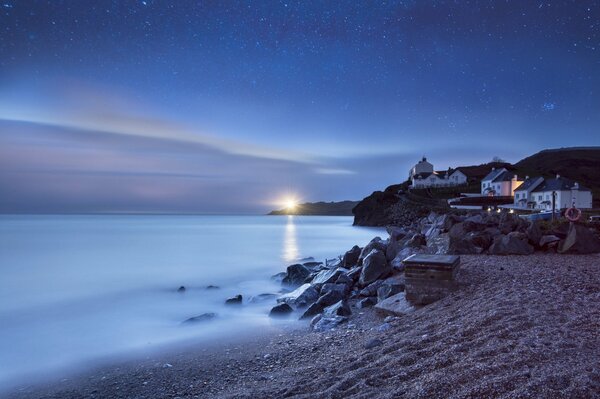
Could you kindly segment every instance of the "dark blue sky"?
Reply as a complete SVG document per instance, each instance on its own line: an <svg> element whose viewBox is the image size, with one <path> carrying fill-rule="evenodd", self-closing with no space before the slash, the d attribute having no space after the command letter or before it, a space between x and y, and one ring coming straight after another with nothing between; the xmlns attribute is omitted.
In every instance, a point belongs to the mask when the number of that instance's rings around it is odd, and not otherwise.
<svg viewBox="0 0 600 399"><path fill-rule="evenodd" d="M263 212L289 194L304 200L360 199L372 191L404 180L412 163L425 154L438 169L489 161L494 155L512 161L549 147L600 145L600 6L597 1L512 1L282 2L102 1L0 1L0 211L146 211Z"/></svg>

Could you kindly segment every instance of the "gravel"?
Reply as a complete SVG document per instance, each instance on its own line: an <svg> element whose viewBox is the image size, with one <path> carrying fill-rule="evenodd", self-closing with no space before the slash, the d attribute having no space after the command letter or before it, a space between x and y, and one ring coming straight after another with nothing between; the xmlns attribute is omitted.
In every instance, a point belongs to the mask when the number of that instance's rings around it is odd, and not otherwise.
<svg viewBox="0 0 600 399"><path fill-rule="evenodd" d="M529 256L462 256L462 266L457 278L461 288L449 296L402 317L388 319L389 328L379 329L384 320L371 309L356 309L349 323L332 332L309 332L308 327L258 336L250 340L224 343L211 348L191 347L177 353L164 354L160 358L134 361L108 366L59 383L22 388L8 395L9 398L390 398L406 397L411 398L600 398L600 256L537 254Z"/></svg>

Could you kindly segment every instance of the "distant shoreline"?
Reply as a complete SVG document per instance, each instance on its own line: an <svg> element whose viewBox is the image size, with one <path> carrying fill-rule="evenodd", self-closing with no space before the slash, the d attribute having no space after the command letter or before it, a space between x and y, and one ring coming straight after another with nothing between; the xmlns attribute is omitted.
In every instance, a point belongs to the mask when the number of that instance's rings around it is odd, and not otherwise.
<svg viewBox="0 0 600 399"><path fill-rule="evenodd" d="M292 209L286 208L271 211L266 215L291 215L314 216L353 216L352 210L360 201L348 201L332 202L325 202L305 203L297 205Z"/></svg>

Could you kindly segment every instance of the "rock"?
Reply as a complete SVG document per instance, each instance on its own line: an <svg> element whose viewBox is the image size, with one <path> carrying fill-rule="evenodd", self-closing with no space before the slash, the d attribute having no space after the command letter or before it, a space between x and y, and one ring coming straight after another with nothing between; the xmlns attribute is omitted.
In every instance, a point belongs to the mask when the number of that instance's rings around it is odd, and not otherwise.
<svg viewBox="0 0 600 399"><path fill-rule="evenodd" d="M355 282L356 282L359 280L360 274L362 270L362 267L356 267L352 269L346 274L346 275Z"/></svg>
<svg viewBox="0 0 600 399"><path fill-rule="evenodd" d="M286 303L282 303L277 305L272 308L269 314L270 317L279 317L288 315L293 312L293 308L288 304Z"/></svg>
<svg viewBox="0 0 600 399"><path fill-rule="evenodd" d="M529 225L526 230L526 234L528 238L528 242L535 247L538 247L541 239L542 237L542 232L540 228L539 223L538 221L534 221L529 224Z"/></svg>
<svg viewBox="0 0 600 399"><path fill-rule="evenodd" d="M383 280L377 280L361 290L359 293L359 296L366 297L373 297L377 295L377 291L379 287L383 284Z"/></svg>
<svg viewBox="0 0 600 399"><path fill-rule="evenodd" d="M220 287L213 285L208 285L206 288L207 290L220 289Z"/></svg>
<svg viewBox="0 0 600 399"><path fill-rule="evenodd" d="M211 320L217 317L217 313L208 312L210 313L205 313L198 316L193 317L189 318L182 322L184 324L191 324Z"/></svg>
<svg viewBox="0 0 600 399"><path fill-rule="evenodd" d="M507 235L502 235L495 237L494 242L489 249L489 253L493 255L528 255L534 253L534 248L528 242L528 238L524 233L516 232L512 232Z"/></svg>
<svg viewBox="0 0 600 399"><path fill-rule="evenodd" d="M393 276L385 280L382 284L377 290L377 297L378 303L392 296L404 291L405 286L404 281L404 275L396 275L398 276Z"/></svg>
<svg viewBox="0 0 600 399"><path fill-rule="evenodd" d="M300 308L305 307L315 302L318 298L319 294L315 287L308 283L304 284L295 290L278 298L277 301L280 303L286 303Z"/></svg>
<svg viewBox="0 0 600 399"><path fill-rule="evenodd" d="M312 328L316 331L326 331L331 330L335 328L348 320L348 317L343 316L325 317L321 315L317 315L311 322Z"/></svg>
<svg viewBox="0 0 600 399"><path fill-rule="evenodd" d="M321 271L313 278L312 283L315 284L319 284L334 283L340 275L344 274L349 270L341 268L336 269L325 269Z"/></svg>
<svg viewBox="0 0 600 399"><path fill-rule="evenodd" d="M384 254L385 254L388 244L387 240L383 240L379 237L375 237L363 248L359 257L358 261L358 265L363 265L364 260L375 248Z"/></svg>
<svg viewBox="0 0 600 399"><path fill-rule="evenodd" d="M320 296L316 303L323 308L332 305L337 302L343 299L344 299L345 295L344 292L339 291L335 290L332 290Z"/></svg>
<svg viewBox="0 0 600 399"><path fill-rule="evenodd" d="M552 246L551 244L558 243L561 239L558 237L554 235L543 235L540 240L539 243L539 247L543 247L541 248Z"/></svg>
<svg viewBox="0 0 600 399"><path fill-rule="evenodd" d="M476 254L481 252L481 250L478 250L475 246L467 237L467 233L475 230L467 229L468 225L467 222L462 222L454 225L450 230L448 234L449 239L448 242L448 247L447 254ZM473 222L468 222L473 225Z"/></svg>
<svg viewBox="0 0 600 399"><path fill-rule="evenodd" d="M384 323L376 328L378 332L383 332L387 331L392 328L392 325L388 323Z"/></svg>
<svg viewBox="0 0 600 399"><path fill-rule="evenodd" d="M343 273L336 279L335 284L343 284L348 286L352 286L354 284L354 280L347 275L347 273Z"/></svg>
<svg viewBox="0 0 600 399"><path fill-rule="evenodd" d="M399 319L399 317L395 316L387 316L386 318L385 316L384 322L386 323L390 323L395 321Z"/></svg>
<svg viewBox="0 0 600 399"><path fill-rule="evenodd" d="M386 258L383 252L377 249L373 249L363 260L363 266L359 280L360 286L365 286L380 278L384 277L391 272L391 266L387 263Z"/></svg>
<svg viewBox="0 0 600 399"><path fill-rule="evenodd" d="M465 222L469 222L477 224L482 224L484 223L483 218L483 216L479 213L472 216L467 217L464 221Z"/></svg>
<svg viewBox="0 0 600 399"><path fill-rule="evenodd" d="M375 305L375 309L380 312L388 315L401 316L409 313L414 311L415 309L406 299L404 293L399 293L388 298L380 302Z"/></svg>
<svg viewBox="0 0 600 399"><path fill-rule="evenodd" d="M361 300L357 302L356 306L361 309L370 307L374 306L377 302L377 300L373 297L366 297L368 298L361 299Z"/></svg>
<svg viewBox="0 0 600 399"><path fill-rule="evenodd" d="M344 316L350 316L352 313L350 308L348 304L345 300L340 300L340 301L330 306L326 307L323 311L323 317Z"/></svg>
<svg viewBox="0 0 600 399"><path fill-rule="evenodd" d="M267 300L276 298L279 295L272 293L264 293L251 297L249 300L250 303L259 303Z"/></svg>
<svg viewBox="0 0 600 399"><path fill-rule="evenodd" d="M299 264L294 264L287 267L286 275L281 282L286 285L293 286L297 286L303 284L305 280L311 273L309 269L303 265Z"/></svg>
<svg viewBox="0 0 600 399"><path fill-rule="evenodd" d="M352 267L356 265L357 265L360 254L362 250L359 246L355 245L348 251L343 255L342 262L342 266L348 268Z"/></svg>
<svg viewBox="0 0 600 399"><path fill-rule="evenodd" d="M368 350L368 349L372 349L378 346L384 345L383 344L383 342L379 339L372 339L368 341L365 343L364 348Z"/></svg>
<svg viewBox="0 0 600 399"><path fill-rule="evenodd" d="M427 251L427 249L423 247L405 247L399 251L394 259L390 262L390 266L394 271L399 272L404 271L404 264L401 262L408 257L414 254L422 253Z"/></svg>
<svg viewBox="0 0 600 399"><path fill-rule="evenodd" d="M271 279L279 283L281 283L283 280L287 275L287 273L285 272L281 272L276 274L272 276L271 275Z"/></svg>
<svg viewBox="0 0 600 399"><path fill-rule="evenodd" d="M178 293L184 293L186 290L187 289L183 286L180 286L177 290Z"/></svg>
<svg viewBox="0 0 600 399"><path fill-rule="evenodd" d="M323 265L323 262L310 261L302 264L304 266L310 270L314 270L319 271Z"/></svg>
<svg viewBox="0 0 600 399"><path fill-rule="evenodd" d="M425 235L421 234L414 234L411 238L411 239L407 241L406 246L412 248L416 248L427 245L427 241Z"/></svg>
<svg viewBox="0 0 600 399"><path fill-rule="evenodd" d="M456 224L462 222L463 218L457 215L453 214L448 214L444 219L443 223L441 227L442 231L447 232Z"/></svg>
<svg viewBox="0 0 600 399"><path fill-rule="evenodd" d="M303 314L301 315L300 320L310 318L323 312L324 307L320 304L317 302L309 306Z"/></svg>
<svg viewBox="0 0 600 399"><path fill-rule="evenodd" d="M229 305L240 304L242 303L242 295L240 294L236 295L236 296L226 299L225 304Z"/></svg>
<svg viewBox="0 0 600 399"><path fill-rule="evenodd" d="M479 231L469 232L465 238L468 241L472 244L475 248L476 253L480 253L484 250L486 250L490 247L493 242L493 238L492 235L484 230L485 231Z"/></svg>
<svg viewBox="0 0 600 399"><path fill-rule="evenodd" d="M337 292L343 296L346 296L349 291L349 289L348 285L342 284L326 283L328 284L324 284L321 288L321 295L327 294L328 293L332 291L336 291Z"/></svg>
<svg viewBox="0 0 600 399"><path fill-rule="evenodd" d="M600 252L600 240L585 226L573 223L568 230L567 237L558 244L558 253L588 254Z"/></svg>

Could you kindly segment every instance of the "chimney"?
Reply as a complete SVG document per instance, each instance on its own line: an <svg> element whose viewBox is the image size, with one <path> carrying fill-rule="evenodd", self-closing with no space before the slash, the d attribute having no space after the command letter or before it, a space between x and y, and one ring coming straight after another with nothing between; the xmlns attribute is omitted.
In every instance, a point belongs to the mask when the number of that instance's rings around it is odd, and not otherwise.
<svg viewBox="0 0 600 399"><path fill-rule="evenodd" d="M575 182L573 188L571 189L577 190L579 189L579 185L578 182Z"/></svg>
<svg viewBox="0 0 600 399"><path fill-rule="evenodd" d="M492 167L492 171L495 171L495 167Z"/></svg>
<svg viewBox="0 0 600 399"><path fill-rule="evenodd" d="M560 179L561 175L560 177L560 174L556 174L556 179Z"/></svg>
<svg viewBox="0 0 600 399"><path fill-rule="evenodd" d="M518 180L518 176L515 174L513 178L514 180Z"/></svg>
<svg viewBox="0 0 600 399"><path fill-rule="evenodd" d="M529 178L528 174L525 178L527 181Z"/></svg>

